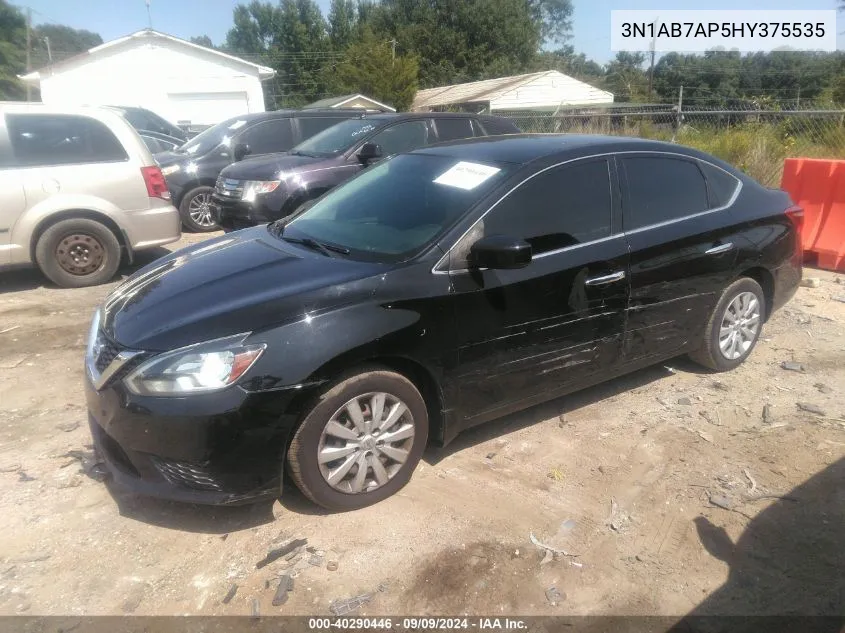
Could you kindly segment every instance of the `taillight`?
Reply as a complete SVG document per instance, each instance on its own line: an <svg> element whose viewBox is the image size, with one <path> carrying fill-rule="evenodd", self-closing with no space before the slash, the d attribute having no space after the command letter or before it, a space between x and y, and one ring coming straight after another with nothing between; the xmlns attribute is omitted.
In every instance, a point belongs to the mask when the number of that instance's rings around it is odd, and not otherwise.
<svg viewBox="0 0 845 633"><path fill-rule="evenodd" d="M791 220L795 227L797 232L800 236L802 232L804 221L804 209L797 205L794 205L785 211L787 217Z"/></svg>
<svg viewBox="0 0 845 633"><path fill-rule="evenodd" d="M148 166L140 168L146 185L149 197L158 198L166 200L170 200L171 196L164 176L158 166Z"/></svg>

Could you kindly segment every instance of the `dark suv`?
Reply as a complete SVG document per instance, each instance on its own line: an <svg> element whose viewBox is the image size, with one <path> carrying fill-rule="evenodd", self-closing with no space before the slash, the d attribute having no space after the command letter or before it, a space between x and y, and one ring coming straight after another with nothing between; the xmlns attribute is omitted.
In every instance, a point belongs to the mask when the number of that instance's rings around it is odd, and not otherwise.
<svg viewBox="0 0 845 633"><path fill-rule="evenodd" d="M226 120L204 131L174 151L154 155L166 178L174 204L179 209L183 224L189 229L200 233L217 229L211 211L211 193L220 170L247 155L255 156L286 151L319 132L351 117L360 118L364 110L283 110L271 112L247 114Z"/></svg>
<svg viewBox="0 0 845 633"><path fill-rule="evenodd" d="M220 227L228 231L276 220L289 215L383 157L411 151L434 143L477 137L519 133L519 129L508 119L492 116L446 113L379 113L343 122L298 145L288 153L243 161L230 166L221 172L212 198Z"/></svg>

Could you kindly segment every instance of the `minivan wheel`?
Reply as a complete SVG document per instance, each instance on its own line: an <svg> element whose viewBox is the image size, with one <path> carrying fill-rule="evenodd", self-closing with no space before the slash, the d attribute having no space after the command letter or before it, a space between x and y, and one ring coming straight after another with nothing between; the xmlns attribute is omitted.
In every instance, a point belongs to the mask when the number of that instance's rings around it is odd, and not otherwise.
<svg viewBox="0 0 845 633"><path fill-rule="evenodd" d="M711 314L704 331L701 347L689 355L694 361L716 371L728 371L738 366L748 358L760 337L766 309L765 296L759 284L751 278L742 278L731 284L723 293L718 303Z"/></svg>
<svg viewBox="0 0 845 633"><path fill-rule="evenodd" d="M183 224L190 230L194 232L210 232L219 228L213 216L212 201L211 196L214 188L208 186L201 186L188 191L184 196L179 207L180 214Z"/></svg>
<svg viewBox="0 0 845 633"><path fill-rule="evenodd" d="M402 375L379 368L348 375L323 392L306 410L301 423L295 432L287 453L287 465L294 482L304 495L317 504L331 510L353 510L376 503L394 494L408 482L426 447L428 432L428 414L425 402L415 385Z"/></svg>
<svg viewBox="0 0 845 633"><path fill-rule="evenodd" d="M80 218L60 221L48 228L38 239L35 251L36 262L43 273L58 286L71 288L92 286L104 283L112 279L119 268L121 251L119 242L109 228L94 220Z"/></svg>

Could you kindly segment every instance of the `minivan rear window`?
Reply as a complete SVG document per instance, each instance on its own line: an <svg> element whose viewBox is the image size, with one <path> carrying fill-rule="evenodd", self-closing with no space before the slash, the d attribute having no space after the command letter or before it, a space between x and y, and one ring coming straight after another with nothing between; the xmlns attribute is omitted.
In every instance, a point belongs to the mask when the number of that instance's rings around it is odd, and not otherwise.
<svg viewBox="0 0 845 633"><path fill-rule="evenodd" d="M25 113L15 114L6 114L7 127L15 159L14 164L18 166L42 166L70 164L113 162L127 160L128 156L124 148L108 127L101 122L90 117L79 115Z"/></svg>

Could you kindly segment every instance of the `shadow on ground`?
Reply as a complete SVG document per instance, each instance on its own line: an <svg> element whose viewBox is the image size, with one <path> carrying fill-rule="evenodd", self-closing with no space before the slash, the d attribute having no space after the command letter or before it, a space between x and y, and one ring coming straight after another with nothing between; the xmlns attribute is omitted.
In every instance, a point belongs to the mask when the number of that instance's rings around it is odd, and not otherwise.
<svg viewBox="0 0 845 633"><path fill-rule="evenodd" d="M837 633L845 629L845 457L824 469L784 496L796 501L779 500L758 514L749 524L735 544L721 527L700 516L695 521L702 547L711 555L728 563L730 571L727 582L702 602L674 628L672 632L751 631L791 631ZM747 616L780 616L762 619Z"/></svg>
<svg viewBox="0 0 845 633"><path fill-rule="evenodd" d="M53 290L61 290L50 281L36 268L29 267L11 269L0 273L0 294L8 292L17 292L42 288ZM164 247L157 247L152 249L139 252L131 265L123 264L111 282L119 281L124 279L155 260L172 252Z"/></svg>

